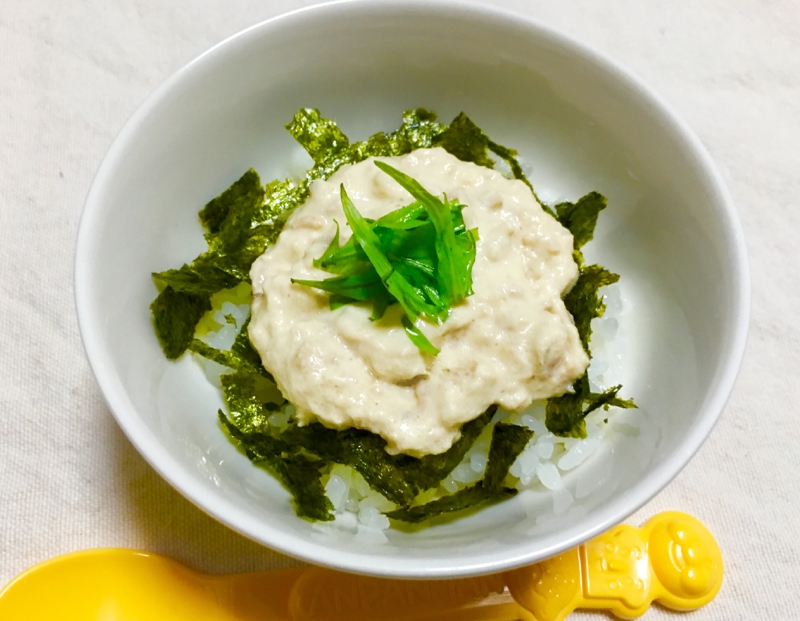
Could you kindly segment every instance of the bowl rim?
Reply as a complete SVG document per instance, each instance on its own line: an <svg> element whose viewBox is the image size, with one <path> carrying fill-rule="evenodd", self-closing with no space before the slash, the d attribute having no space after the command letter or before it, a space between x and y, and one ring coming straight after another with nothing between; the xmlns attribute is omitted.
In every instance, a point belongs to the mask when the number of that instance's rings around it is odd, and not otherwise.
<svg viewBox="0 0 800 621"><path fill-rule="evenodd" d="M679 473L705 441L730 397L744 355L750 315L750 275L744 235L733 200L714 162L693 130L657 92L619 63L594 48L528 16L513 11L457 0L442 0L434 3L424 0L339 0L293 10L259 22L217 43L172 74L146 98L116 136L94 176L79 223L75 259L75 304L81 336L88 361L114 418L134 447L162 478L197 507L240 534L280 552L305 561L349 572L399 578L445 578L473 576L503 571L548 558L580 544L619 523L652 499ZM478 19L501 28L525 29L531 35L576 54L582 62L593 63L649 104L668 126L677 143L693 155L703 177L708 181L716 206L724 216L723 236L728 244L734 266L732 322L727 348L705 402L685 443L637 483L615 497L615 501L594 514L590 524L585 521L566 531L559 543L510 555L482 554L473 559L435 561L431 559L395 558L389 554L365 555L350 551L332 550L321 543L276 528L253 517L227 499L216 497L173 457L149 429L119 386L111 360L96 329L100 322L90 301L92 257L106 188L113 180L113 172L143 120L200 65L248 43L252 37L261 37L296 20L317 20L365 10L384 11L396 14L451 14L455 10L465 18Z"/></svg>

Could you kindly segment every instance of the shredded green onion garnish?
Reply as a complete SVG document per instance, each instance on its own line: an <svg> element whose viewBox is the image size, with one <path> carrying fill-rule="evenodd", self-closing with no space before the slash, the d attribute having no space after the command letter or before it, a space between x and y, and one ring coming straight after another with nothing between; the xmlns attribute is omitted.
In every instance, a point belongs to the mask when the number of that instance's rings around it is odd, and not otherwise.
<svg viewBox="0 0 800 621"><path fill-rule="evenodd" d="M414 322L420 318L439 324L447 318L450 308L473 293L471 273L475 258L475 243L478 238L477 229L466 230L462 215L463 205L457 201L442 200L431 194L414 179L381 161L374 161L375 165L405 188L415 201L376 220L368 220L360 214L342 185L340 191L343 210L353 235L344 246L340 246L338 222L334 237L322 256L314 261L314 266L337 276L323 280L291 279L294 283L323 290L330 294L330 306L332 310L351 303L373 301L372 320L380 319L389 305L399 303L405 313L402 323L410 339L423 353L434 356L440 353Z"/></svg>

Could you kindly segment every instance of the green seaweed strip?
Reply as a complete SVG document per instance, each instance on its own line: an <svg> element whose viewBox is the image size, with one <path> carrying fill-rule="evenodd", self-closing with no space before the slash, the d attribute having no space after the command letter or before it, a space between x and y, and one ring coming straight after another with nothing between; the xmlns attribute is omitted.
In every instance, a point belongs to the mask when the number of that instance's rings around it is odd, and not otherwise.
<svg viewBox="0 0 800 621"><path fill-rule="evenodd" d="M199 217L208 235L216 235L221 233L225 227L230 225L227 221L233 212L249 211L249 207L255 197L263 197L264 191L257 173L250 168L242 177L216 198L212 199L199 213Z"/></svg>
<svg viewBox="0 0 800 621"><path fill-rule="evenodd" d="M492 168L495 162L489 157L488 152L493 152L507 163L515 178L524 182L530 189L536 199L550 215L555 215L552 209L539 200L530 182L525 175L519 162L516 158L517 152L492 141L477 125L462 112L451 123L446 130L434 139L435 146L440 146L459 159Z"/></svg>
<svg viewBox="0 0 800 621"><path fill-rule="evenodd" d="M381 437L367 431L355 429L336 431L315 423L305 426L292 426L280 436L290 445L300 447L327 462L347 465L358 471L373 488L398 505L409 506L420 492L437 486L444 477L458 465L497 410L497 406L491 406L488 410L462 427L461 436L445 453L417 458L406 455L390 455L385 451L386 442Z"/></svg>
<svg viewBox="0 0 800 621"><path fill-rule="evenodd" d="M308 171L305 182L306 192L308 183L319 178L328 178L343 165L356 163L371 157L402 155L419 148L427 148L433 146L433 139L444 131L446 126L436 122L436 114L421 108L407 111L403 114L403 122L398 130L389 134L381 133L375 134L365 141L344 146L341 142L340 131L334 121L322 117L317 109L306 108L300 110L286 128L306 149L316 164ZM335 144L335 147L326 153L317 147L326 144Z"/></svg>
<svg viewBox="0 0 800 621"><path fill-rule="evenodd" d="M584 348L588 353L592 331L590 321L603 315L606 307L599 293L600 287L618 282L619 276L598 265L589 265L581 268L578 280L574 286L563 298L566 307L573 317Z"/></svg>
<svg viewBox="0 0 800 621"><path fill-rule="evenodd" d="M239 362L236 357L231 351L225 350L220 350L213 347L198 339L193 339L189 344L188 349L193 352L207 359L232 369L239 368Z"/></svg>
<svg viewBox="0 0 800 621"><path fill-rule="evenodd" d="M321 481L321 475L326 463L318 460L312 460L304 456L290 453L290 448L285 442L263 433L244 433L220 411L218 413L220 422L234 440L240 444L251 461L267 467L291 494L294 507L297 515L304 518L321 521L330 521L334 519L332 513L333 505L326 496Z"/></svg>
<svg viewBox="0 0 800 621"><path fill-rule="evenodd" d="M533 436L533 431L526 427L518 425L502 423L497 423L494 428L487 466L483 481L484 486L490 490L502 490L504 480L508 474L510 468Z"/></svg>
<svg viewBox="0 0 800 621"><path fill-rule="evenodd" d="M405 460L401 457L390 456L385 449L386 441L378 435L363 430L349 429L338 431L329 429L318 423L314 423L304 426L292 426L280 436L292 446L302 447L327 462L347 465L359 472L374 490L378 491L390 500L402 506L409 506L420 490L416 484L407 480L399 465Z"/></svg>
<svg viewBox="0 0 800 621"><path fill-rule="evenodd" d="M205 313L211 309L210 294L198 294L176 291L170 286L166 286L150 306L156 334L166 357L172 360L176 359L182 355L192 340L196 326Z"/></svg>
<svg viewBox="0 0 800 621"><path fill-rule="evenodd" d="M555 205L553 209L558 220L573 236L573 244L576 261L580 267L583 263L583 257L580 249L593 238L599 212L607 207L607 198L596 192L591 192L580 198L576 203L563 202Z"/></svg>
<svg viewBox="0 0 800 621"><path fill-rule="evenodd" d="M320 521L331 521L335 518L332 514L333 506L326 494L321 482L321 474L327 465L320 461L312 461L303 456L294 455L283 458L273 466L281 480L293 496L293 502L298 516Z"/></svg>
<svg viewBox="0 0 800 621"><path fill-rule="evenodd" d="M249 280L249 269L254 260L263 253L270 238L271 228L263 226L253 226L263 212L266 206L266 193L258 175L254 170L250 169L227 191L209 203L204 210L217 201L225 205L216 209L215 214L226 209L225 218L217 225L216 229L208 229L205 235L209 251L198 259L210 262L241 282ZM201 218L204 224L210 220Z"/></svg>
<svg viewBox="0 0 800 621"><path fill-rule="evenodd" d="M549 399L546 406L546 427L554 434L563 437L586 438L585 417L591 412L601 407L606 409L610 406L614 406L627 409L637 407L632 399L622 399L617 396L622 385L613 386L602 393L592 393L589 387L588 373L585 373L580 379L573 384L574 393L567 393L559 397Z"/></svg>
<svg viewBox="0 0 800 621"><path fill-rule="evenodd" d="M586 438L586 432L584 418L584 401L590 392L588 386L588 374L586 373L572 385L574 392L565 394L561 396L548 399L546 406L546 416L545 423L549 432L561 437Z"/></svg>
<svg viewBox="0 0 800 621"><path fill-rule="evenodd" d="M250 169L227 190L207 204L200 213L201 222L206 229L205 237L210 249L182 268L153 274L154 282L162 290L151 309L156 331L165 354L169 359L176 359L184 353L192 341L197 324L210 307L210 297L218 291L229 288L249 279L249 267L266 247L265 227L252 228L251 223L264 206L264 189L256 172Z"/></svg>
<svg viewBox="0 0 800 621"><path fill-rule="evenodd" d="M484 478L476 484L425 504L396 510L387 514L390 519L412 523L419 523L446 513L451 513L475 508L487 504L502 501L517 494L517 489L503 487L503 483L511 466L534 434L530 429L516 425L497 423L493 430L488 463Z"/></svg>
<svg viewBox="0 0 800 621"><path fill-rule="evenodd" d="M260 363L260 359L256 362L249 358L242 355L242 351L238 351L232 348L231 350L220 350L213 347L198 339L192 339L188 346L189 350L203 357L242 373L260 375L269 380L274 381L272 377Z"/></svg>
<svg viewBox="0 0 800 621"><path fill-rule="evenodd" d="M589 388L588 371L572 385L573 392L549 399L546 406L546 416L545 423L548 430L558 436L581 438L586 438L585 418L588 414L600 407L616 406L623 408L637 408L632 399L622 399L617 396L622 386L614 386L601 393L593 393ZM584 349L590 354L589 345L592 333L591 324L592 319L603 316L606 308L599 293L600 287L619 281L619 276L598 265L581 266L578 281L564 297L565 306L574 318L575 324ZM585 238L591 239L594 223L590 229L582 234Z"/></svg>
<svg viewBox="0 0 800 621"><path fill-rule="evenodd" d="M590 192L574 203L562 202L553 207L553 216L573 234L573 256L579 268L579 276L577 282L563 298L565 306L573 318L584 349L591 358L590 345L592 331L591 321L604 315L606 307L599 293L601 287L618 282L619 276L598 265L585 265L581 248L593 239L599 213L607 207L607 198L596 192ZM634 401L622 399L617 396L621 386L615 386L601 393L592 393L589 387L588 371L573 384L571 392L547 400L545 424L548 430L558 436L565 437L586 438L585 417L599 407L615 406L625 408L636 408Z"/></svg>
<svg viewBox="0 0 800 621"><path fill-rule="evenodd" d="M264 367L260 355L255 349L250 341L249 334L250 314L243 324L231 348L231 352L237 357L241 364L238 368L257 368L259 373L274 382L272 376Z"/></svg>
<svg viewBox="0 0 800 621"><path fill-rule="evenodd" d="M437 486L445 476L455 469L475 442L483 430L491 421L498 408L498 405L492 405L484 413L463 425L461 429L461 436L446 452L434 455L427 455L420 458L407 458L408 462L405 466L407 477L416 481L420 490L430 489Z"/></svg>
<svg viewBox="0 0 800 621"><path fill-rule="evenodd" d="M408 508L403 508L395 510L386 514L390 519L410 523L420 523L434 518L444 514L458 512L476 508L490 503L505 500L516 495L517 490L512 488L504 488L499 491L487 490L480 482L473 486L461 489L453 494L439 498L428 503Z"/></svg>
<svg viewBox="0 0 800 621"><path fill-rule="evenodd" d="M185 264L180 268L152 274L154 281L162 288L168 286L177 291L202 295L209 295L223 289L234 287L238 282L236 278L213 265L203 261L196 261L191 265Z"/></svg>
<svg viewBox="0 0 800 621"><path fill-rule="evenodd" d="M462 161L470 162L493 169L494 162L488 155L489 140L482 130L476 125L462 111L443 132L435 137L433 145L441 147Z"/></svg>
<svg viewBox="0 0 800 621"><path fill-rule="evenodd" d="M260 376L250 373L234 372L234 373L222 375L221 380L224 397L233 423L242 434L260 433L270 434L271 430L268 420L271 415L279 409L279 405L267 401L259 397L259 381L264 381Z"/></svg>
<svg viewBox="0 0 800 621"><path fill-rule="evenodd" d="M349 140L339 128L335 122L329 119L322 118L318 110L310 109L301 109L286 127L289 132L295 139L309 154L317 164L324 163L332 157L346 150L350 145Z"/></svg>
<svg viewBox="0 0 800 621"><path fill-rule="evenodd" d="M515 178L524 182L529 187L536 198L538 199L532 185L525 175L519 162L516 158L518 154L516 150L508 148L494 142L487 138L487 143L488 149L497 155L507 163ZM543 207L549 210L543 203Z"/></svg>

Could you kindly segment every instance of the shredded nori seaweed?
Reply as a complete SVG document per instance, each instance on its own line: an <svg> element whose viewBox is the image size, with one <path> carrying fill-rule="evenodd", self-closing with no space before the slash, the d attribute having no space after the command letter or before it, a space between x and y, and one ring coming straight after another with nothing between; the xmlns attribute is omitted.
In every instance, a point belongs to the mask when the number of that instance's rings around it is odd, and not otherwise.
<svg viewBox="0 0 800 621"><path fill-rule="evenodd" d="M620 277L599 265L585 265L581 248L593 238L599 212L607 207L607 198L596 192L589 192L575 203L563 202L554 206L554 213L559 222L573 234L573 255L579 268L579 276L576 282L563 298L566 308L573 317L583 348L590 357L591 321L604 315L606 307L599 293L601 287L618 282ZM582 438L586 437L585 419L588 414L600 407L616 406L623 408L636 408L634 401L616 397L622 386L614 386L601 393L591 393L587 372L572 385L572 392L547 400L545 427L556 436Z"/></svg>
<svg viewBox="0 0 800 621"><path fill-rule="evenodd" d="M279 404L267 400L260 395L259 382L263 381L260 376L250 373L236 372L222 375L221 380L224 397L233 423L243 434L258 433L267 433L272 431L268 421L270 415L279 410Z"/></svg>
<svg viewBox="0 0 800 621"><path fill-rule="evenodd" d="M553 209L559 222L572 233L574 241L574 250L579 267L583 262L583 257L580 249L593 238L599 212L607 207L607 198L597 192L591 192L580 198L576 203L563 202L556 204Z"/></svg>
<svg viewBox="0 0 800 621"><path fill-rule="evenodd" d="M249 314L237 335L235 340L230 350L222 350L215 348L200 340L195 338L191 340L187 348L191 351L203 357L242 373L260 375L274 383L274 377L264 368L259 354L253 347L249 339L248 330L250 319ZM229 315L225 317L227 322L235 324L235 319Z"/></svg>
<svg viewBox="0 0 800 621"><path fill-rule="evenodd" d="M243 325L230 351L218 350L193 337L199 320L211 309L211 295L248 281L250 265L278 236L289 214L307 199L312 181L330 176L343 165L357 163L371 156L398 156L420 148L440 146L459 159L491 167L490 151L505 161L514 177L531 187L513 150L493 142L462 112L448 126L438 122L435 113L421 108L405 112L399 129L390 133L377 133L362 142L350 143L334 121L322 117L317 109L301 109L286 127L315 161L302 180L275 180L263 186L256 171L250 170L202 209L199 215L209 250L181 268L152 274L160 293L150 306L156 333L167 358L176 359L188 349L232 369L221 380L230 418L220 411L220 423L254 463L264 465L291 493L298 516L325 521L333 519L331 501L325 496L321 477L335 463L352 466L375 489L401 507L388 516L400 521L421 522L441 514L461 511L513 496L517 490L503 486L510 467L533 434L528 428L500 423L494 426L485 477L475 485L419 506L414 504L419 492L435 488L461 461L494 414L496 405L462 427L460 439L445 453L417 458L406 455L388 455L383 438L364 430L333 431L317 423L302 427L292 422L282 433L268 420L281 407L266 396L274 382L248 339L247 323ZM619 278L598 265L583 266L582 246L592 239L598 214L607 205L604 196L593 192L572 203L542 207L574 234L574 255L581 271L578 281L564 299L588 353L592 319L601 316L605 308L597 290ZM584 416L601 406L635 407L632 401L618 398L619 385L599 394L591 392L586 374L573 384L573 392L548 400L546 422L549 431L564 436L585 437ZM408 214L399 214L383 224L394 229L398 238L420 224L410 221L413 203ZM428 257L421 255L409 259L416 269L430 269ZM380 317L389 299L375 301L374 314ZM331 296L331 309L348 302Z"/></svg>
<svg viewBox="0 0 800 621"><path fill-rule="evenodd" d="M517 152L492 141L474 122L462 112L457 116L443 132L434 138L434 146L440 146L459 159L470 162L490 168L494 167L495 163L488 155L489 150L505 161L511 169L514 178L523 181L531 190L538 200L531 184L524 173L520 164L516 158ZM553 215L552 210L539 201L547 212Z"/></svg>
<svg viewBox="0 0 800 621"><path fill-rule="evenodd" d="M601 393L591 393L587 372L572 385L575 392L549 399L546 408L546 425L549 431L559 436L565 437L586 438L586 432L584 419L591 412L601 407L607 409L610 405L622 408L633 408L637 407L632 399L620 399L617 395L622 385L614 386Z"/></svg>
<svg viewBox="0 0 800 621"><path fill-rule="evenodd" d="M248 280L250 265L265 249L270 238L268 226L251 227L251 223L264 208L264 189L256 172L250 169L227 190L207 204L200 213L200 219L206 230L205 237L209 247L208 251L180 268L152 274L154 281L162 290L151 307L157 335L167 358L174 359L180 357L192 341L195 329L202 316L211 308L210 299L214 293Z"/></svg>
<svg viewBox="0 0 800 621"><path fill-rule="evenodd" d="M327 464L321 460L310 458L296 452L287 443L268 434L258 432L244 433L224 415L221 409L218 413L220 422L234 440L242 446L249 459L255 463L264 466L271 471L291 494L297 516L320 521L330 521L334 519L332 514L333 506L325 494L321 481L321 476Z"/></svg>
<svg viewBox="0 0 800 621"><path fill-rule="evenodd" d="M250 320L249 314L239 332L231 348L231 352L235 355L241 364L236 368L256 368L259 373L270 379L273 377L266 371L263 365L259 354L252 345L248 332Z"/></svg>
<svg viewBox="0 0 800 621"><path fill-rule="evenodd" d="M563 298L566 308L572 315L584 348L588 351L591 334L591 321L603 315L606 307L599 293L599 289L603 286L618 282L619 276L598 265L581 266L578 279L574 286Z"/></svg>
<svg viewBox="0 0 800 621"><path fill-rule="evenodd" d="M489 490L480 482L475 485L463 488L452 494L438 498L425 504L407 508L398 509L385 514L391 519L403 522L418 523L434 518L443 514L456 512L474 508L493 502L498 502L514 496L518 491L513 488L502 488L498 490Z"/></svg>
<svg viewBox="0 0 800 621"><path fill-rule="evenodd" d="M294 138L310 155L316 164L320 164L345 151L350 145L349 140L333 120L322 118L318 110L310 109L301 109L286 127L289 132Z"/></svg>
<svg viewBox="0 0 800 621"><path fill-rule="evenodd" d="M488 461L483 479L470 487L464 488L450 495L419 505L398 509L387 514L388 518L411 523L418 523L446 513L457 512L506 499L516 495L517 489L504 487L504 482L511 466L527 445L533 435L533 431L525 427L497 422L493 429Z"/></svg>
<svg viewBox="0 0 800 621"><path fill-rule="evenodd" d="M497 407L492 406L480 416L464 425L461 431L461 437L445 453L417 458L406 455L391 455L385 451L386 440L370 432L353 428L340 431L329 429L318 423L313 423L306 426L293 425L280 436L290 444L301 447L326 461L350 466L362 475L372 488L400 506L410 506L420 492L438 485L443 478L459 464L482 430L490 421Z"/></svg>
<svg viewBox="0 0 800 621"><path fill-rule="evenodd" d="M171 286L167 286L150 305L156 333L165 355L169 359L176 359L182 355L193 338L196 325L205 313L211 309L210 295L190 293L175 290Z"/></svg>
<svg viewBox="0 0 800 621"><path fill-rule="evenodd" d="M461 429L461 436L446 452L435 455L427 455L406 464L408 475L418 481L420 489L429 489L434 487L461 462L485 427L489 424L497 410L497 405L492 405L486 411L476 418L464 424Z"/></svg>
<svg viewBox="0 0 800 621"><path fill-rule="evenodd" d="M524 449L533 436L533 431L527 427L503 423L497 423L494 428L484 479L484 485L487 489L496 490L502 487L510 468L518 456Z"/></svg>
<svg viewBox="0 0 800 621"><path fill-rule="evenodd" d="M360 473L373 489L381 493L388 499L402 506L409 505L420 491L415 484L407 480L397 462L402 460L388 454L385 449L386 441L379 436L364 430L352 428L339 431L329 429L318 423L313 423L306 426L293 426L281 435L288 442L298 447L302 446L327 462L348 465Z"/></svg>
<svg viewBox="0 0 800 621"><path fill-rule="evenodd" d="M263 201L264 189L257 173L250 168L238 181L220 195L209 202L199 213L199 217L207 232L207 238L220 234L231 223L228 219L232 213L250 214L252 203Z"/></svg>
<svg viewBox="0 0 800 621"><path fill-rule="evenodd" d="M217 291L235 286L239 280L205 260L198 259L190 265L184 264L181 268L168 270L153 275L154 281L162 287L168 286L176 291L208 296Z"/></svg>
<svg viewBox="0 0 800 621"><path fill-rule="evenodd" d="M489 140L482 130L462 112L458 115L444 131L435 137L433 144L443 148L451 154L463 161L470 162L493 169L495 163L488 155Z"/></svg>

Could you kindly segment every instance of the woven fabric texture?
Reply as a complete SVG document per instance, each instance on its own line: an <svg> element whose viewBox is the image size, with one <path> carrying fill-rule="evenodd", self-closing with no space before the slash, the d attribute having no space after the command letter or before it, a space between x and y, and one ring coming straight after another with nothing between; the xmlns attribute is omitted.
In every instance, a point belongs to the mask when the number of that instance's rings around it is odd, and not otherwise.
<svg viewBox="0 0 800 621"><path fill-rule="evenodd" d="M70 551L101 546L140 548L172 556L195 568L215 573L286 567L296 562L243 538L205 515L165 483L142 459L120 431L104 403L83 353L73 303L73 255L80 212L95 171L117 132L143 99L174 71L213 44L247 26L310 2L286 0L106 1L4 0L0 20L0 311L3 327L0 337L0 585L36 562ZM524 13L588 43L628 66L667 99L701 137L728 183L745 228L752 267L753 298L751 331L742 370L732 397L712 435L686 469L630 522L639 524L660 510L678 509L699 517L719 539L727 565L725 584L714 603L691 615L692 621L800 618L800 499L798 375L800 368L800 290L797 273L800 202L800 10L794 0L697 0L691 3L630 0L501 0L491 3ZM644 618L675 620L676 616L656 607ZM574 619L606 618L580 612Z"/></svg>

